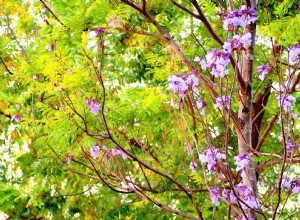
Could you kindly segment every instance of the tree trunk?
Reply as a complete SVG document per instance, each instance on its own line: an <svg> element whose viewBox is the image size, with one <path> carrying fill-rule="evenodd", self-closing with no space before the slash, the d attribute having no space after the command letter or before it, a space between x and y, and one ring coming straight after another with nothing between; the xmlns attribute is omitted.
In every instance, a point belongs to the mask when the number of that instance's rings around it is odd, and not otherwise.
<svg viewBox="0 0 300 220"><path fill-rule="evenodd" d="M243 51L242 60L241 71L241 75L245 84L245 87L240 89L239 109L238 117L240 122L240 126L238 129L238 146L239 154L244 154L251 155L252 145L252 122L251 118L252 110L252 91L253 71L254 49L256 29L256 24L247 25L245 33L251 32L252 36L252 40L251 45L245 45L245 51ZM249 186L252 190L255 197L257 198L257 181L256 177L255 166L253 162L251 162L247 165L246 170L247 176L243 179L243 183ZM256 218L256 212L250 209L249 213L249 217ZM251 0L251 7L255 9L256 7L256 0Z"/></svg>

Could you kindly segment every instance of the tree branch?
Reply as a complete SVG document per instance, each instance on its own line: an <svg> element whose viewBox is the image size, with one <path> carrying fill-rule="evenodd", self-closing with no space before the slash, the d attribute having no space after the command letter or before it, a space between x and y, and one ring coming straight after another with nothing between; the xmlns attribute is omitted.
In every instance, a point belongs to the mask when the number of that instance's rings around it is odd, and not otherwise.
<svg viewBox="0 0 300 220"><path fill-rule="evenodd" d="M8 68L5 63L3 59L0 57L0 59L4 66L7 72L11 75L12 75L12 73Z"/></svg>
<svg viewBox="0 0 300 220"><path fill-rule="evenodd" d="M18 40L15 35L14 32L10 26L9 21L9 16L6 16L7 20L7 25L9 30L10 30L12 37L16 42L17 44L20 48L24 57L25 57L27 63L30 63L29 59L23 47Z"/></svg>
<svg viewBox="0 0 300 220"><path fill-rule="evenodd" d="M55 19L56 20L63 26L66 28L68 27L60 21L60 20L54 13L45 3L43 0L40 0L41 2L44 6L52 15Z"/></svg>

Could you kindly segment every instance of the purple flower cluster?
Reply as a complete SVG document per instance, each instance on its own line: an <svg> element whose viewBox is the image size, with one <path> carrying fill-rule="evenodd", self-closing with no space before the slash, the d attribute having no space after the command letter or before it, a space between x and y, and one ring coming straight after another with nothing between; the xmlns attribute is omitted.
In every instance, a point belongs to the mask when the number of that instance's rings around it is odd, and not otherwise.
<svg viewBox="0 0 300 220"><path fill-rule="evenodd" d="M218 194L220 189L219 188L218 186L217 188L211 189L210 190L210 197L212 201L212 203L216 206L220 205L219 204Z"/></svg>
<svg viewBox="0 0 300 220"><path fill-rule="evenodd" d="M244 28L246 25L257 22L256 21L256 11L253 9L248 7L247 9L246 6L242 6L239 10L235 10L231 12L226 16L224 18L223 28L227 31L228 31L230 26L237 27L239 26Z"/></svg>
<svg viewBox="0 0 300 220"><path fill-rule="evenodd" d="M290 190L294 193L300 193L300 180L299 178L291 180L288 180L288 179L284 177L283 179L282 177L282 181L281 186L282 188L283 186L287 188L292 189Z"/></svg>
<svg viewBox="0 0 300 220"><path fill-rule="evenodd" d="M110 150L105 146L103 146L102 149L105 152L103 157L106 159L109 159L110 155L112 155L114 157L118 155L121 155L122 159L125 160L128 158L127 154L123 151L117 146L116 146L111 150ZM91 149L91 156L93 157L97 157L99 156L100 148L98 144L95 144Z"/></svg>
<svg viewBox="0 0 300 220"><path fill-rule="evenodd" d="M21 118L19 114L16 114L12 116L12 120L17 121L15 122L19 122L21 119Z"/></svg>
<svg viewBox="0 0 300 220"><path fill-rule="evenodd" d="M264 80L266 75L270 72L271 72L272 68L270 64L266 63L268 64L265 64L258 66L258 75L260 76L258 76L261 81L263 81Z"/></svg>
<svg viewBox="0 0 300 220"><path fill-rule="evenodd" d="M228 71L226 68L226 67L230 62L230 54L226 52L223 50L211 50L213 51L209 51L206 55L206 59L207 63L206 66L207 68L211 68L211 75L213 76L222 78L228 75Z"/></svg>
<svg viewBox="0 0 300 220"><path fill-rule="evenodd" d="M219 108L224 108L229 109L231 98L232 97L228 96L225 95L221 97L217 97L215 100L214 108L216 109Z"/></svg>
<svg viewBox="0 0 300 220"><path fill-rule="evenodd" d="M201 162L202 163L207 163L208 170L211 172L215 172L215 171L219 170L218 161L219 160L224 160L226 159L226 155L218 149L213 147L209 148L206 148L203 153L200 153L199 155L199 159Z"/></svg>
<svg viewBox="0 0 300 220"><path fill-rule="evenodd" d="M196 168L198 167L198 162L197 164L196 160L194 160L190 162L190 166L189 166L192 172L196 172Z"/></svg>
<svg viewBox="0 0 300 220"><path fill-rule="evenodd" d="M279 103L278 101L278 103L279 107L283 109L288 115L292 117L292 119L294 119L298 116L294 113L294 106L293 106L296 101L296 99L291 95L282 94L278 96Z"/></svg>
<svg viewBox="0 0 300 220"><path fill-rule="evenodd" d="M197 77L194 74L190 73L184 76L181 76L177 74L170 76L168 79L169 88L167 88L171 90L175 93L180 92L181 96L183 97L187 90L191 87L192 91L196 91L198 89L196 88L199 84L199 81Z"/></svg>
<svg viewBox="0 0 300 220"><path fill-rule="evenodd" d="M223 47L224 51L230 54L233 50L239 50L242 46L242 44L249 44L250 46L252 39L252 34L249 32L243 35L234 35L233 38L224 43Z"/></svg>
<svg viewBox="0 0 300 220"><path fill-rule="evenodd" d="M237 201L237 199L233 192L233 191L225 189L223 189L222 194L222 198L225 200L227 200L231 202L232 203L238 202Z"/></svg>
<svg viewBox="0 0 300 220"><path fill-rule="evenodd" d="M207 115L206 114L204 107L207 105L205 101L201 100L198 100L196 103L196 107L197 109L201 109L200 115L201 114L203 116Z"/></svg>
<svg viewBox="0 0 300 220"><path fill-rule="evenodd" d="M86 107L87 106L90 106L90 110L92 114L97 115L100 110L100 106L98 102L92 100L92 98L88 99L86 99L84 103Z"/></svg>
<svg viewBox="0 0 300 220"><path fill-rule="evenodd" d="M253 195L251 188L250 189L247 185L240 183L235 187L235 191L236 189L238 195L246 204L252 208L258 208L259 203L258 199L253 196L252 193ZM241 203L242 208L246 208L247 210L247 206L245 206L245 204Z"/></svg>
<svg viewBox="0 0 300 220"><path fill-rule="evenodd" d="M125 160L127 159L127 154L123 151L117 146L115 146L112 150L111 152L114 157L118 155L121 155L122 159Z"/></svg>
<svg viewBox="0 0 300 220"><path fill-rule="evenodd" d="M289 63L292 64L294 64L298 62L299 60L300 62L300 44L296 45L293 45L290 49L288 55L289 59Z"/></svg>
<svg viewBox="0 0 300 220"><path fill-rule="evenodd" d="M258 199L254 197L251 189L246 185L241 183L235 186L235 192L240 199L244 202L243 204L242 202L241 205L244 209L246 209L248 208L244 203L246 203L249 207L253 208L257 208L259 204L259 203ZM237 202L237 198L234 194L232 190L230 190L224 189L222 192L222 197L223 199L228 201L231 203L235 203Z"/></svg>
<svg viewBox="0 0 300 220"><path fill-rule="evenodd" d="M238 171L236 172L242 171L241 175L244 179L246 176L245 168L247 164L248 166L248 163L252 161L252 158L246 154L241 154L239 155L235 157L234 156L234 160L237 165L236 171Z"/></svg>
<svg viewBox="0 0 300 220"><path fill-rule="evenodd" d="M198 57L194 58L194 61L199 63L200 64L202 69L205 70L208 68L211 68L211 75L222 78L228 75L228 71L226 68L226 67L230 62L230 53L229 53L224 50L212 50L207 53L205 57L206 58L206 62L203 57Z"/></svg>
<svg viewBox="0 0 300 220"><path fill-rule="evenodd" d="M91 156L94 157L98 157L99 155L100 148L98 144L96 145L91 148Z"/></svg>
<svg viewBox="0 0 300 220"><path fill-rule="evenodd" d="M286 149L288 153L290 153L294 151L294 150L298 150L298 145L295 144L290 141L286 141Z"/></svg>

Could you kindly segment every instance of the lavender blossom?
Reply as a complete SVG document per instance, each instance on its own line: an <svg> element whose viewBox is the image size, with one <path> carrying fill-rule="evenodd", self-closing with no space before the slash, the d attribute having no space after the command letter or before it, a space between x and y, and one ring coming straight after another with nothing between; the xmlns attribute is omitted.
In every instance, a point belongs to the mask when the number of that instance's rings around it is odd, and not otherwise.
<svg viewBox="0 0 300 220"><path fill-rule="evenodd" d="M232 97L228 96L225 95L221 97L217 97L215 100L214 109L220 108L224 108L229 109L231 98Z"/></svg>
<svg viewBox="0 0 300 220"><path fill-rule="evenodd" d="M15 122L19 122L21 119L21 118L19 114L16 114L12 116L12 120L17 121Z"/></svg>
<svg viewBox="0 0 300 220"><path fill-rule="evenodd" d="M100 110L100 106L98 102L94 101L91 101L90 106L90 110L92 114L97 115Z"/></svg>
<svg viewBox="0 0 300 220"><path fill-rule="evenodd" d="M235 10L231 12L226 16L224 18L223 28L227 31L228 31L230 26L237 27L245 27L245 26L256 22L256 12L254 9L247 7L243 6L239 9L241 10Z"/></svg>
<svg viewBox="0 0 300 220"><path fill-rule="evenodd" d="M180 75L176 74L177 75L173 75L168 78L169 87L168 89L172 90L174 93L179 92L184 94L188 88L188 86L184 80Z"/></svg>
<svg viewBox="0 0 300 220"><path fill-rule="evenodd" d="M94 157L98 157L99 155L100 148L98 144L96 145L91 148L91 156Z"/></svg>
<svg viewBox="0 0 300 220"><path fill-rule="evenodd" d="M222 50L212 50L207 53L205 57L206 57L207 63L207 68L211 68L211 75L220 78L222 78L228 75L228 71L226 68L226 67L230 62L230 54Z"/></svg>
<svg viewBox="0 0 300 220"><path fill-rule="evenodd" d="M206 148L202 154L200 152L199 157L199 161L200 159L201 163L207 163L208 170L211 172L213 172L217 170L218 169L217 162L219 160L224 160L226 159L226 155L220 151L220 150L213 147L209 148Z"/></svg>
<svg viewBox="0 0 300 220"><path fill-rule="evenodd" d="M212 201L212 203L216 206L220 205L219 204L218 194L220 189L219 188L218 186L217 188L211 189L210 190L210 197Z"/></svg>
<svg viewBox="0 0 300 220"><path fill-rule="evenodd" d="M300 44L296 45L293 45L290 49L288 55L289 59L289 63L293 65L293 64L297 63L300 59Z"/></svg>
<svg viewBox="0 0 300 220"><path fill-rule="evenodd" d="M264 64L259 66L258 67L258 72L259 76L258 76L261 81L262 81L264 80L266 75L270 72L271 72L272 69L270 64Z"/></svg>
<svg viewBox="0 0 300 220"><path fill-rule="evenodd" d="M203 57L196 57L195 56L194 61L199 63L202 69L205 70L207 69L207 64Z"/></svg>
<svg viewBox="0 0 300 220"><path fill-rule="evenodd" d="M207 115L206 114L204 107L207 105L205 101L201 100L200 100L196 102L196 107L197 109L201 109L200 115L201 114L203 116Z"/></svg>
<svg viewBox="0 0 300 220"><path fill-rule="evenodd" d="M294 110L294 106L293 105L296 101L296 100L292 95L288 95L282 94L280 95L279 95L277 99L279 100L278 105L279 103L279 107L283 108L285 112L292 116L292 118L295 118L296 116L293 111Z"/></svg>
<svg viewBox="0 0 300 220"><path fill-rule="evenodd" d="M127 154L120 149L119 147L115 146L112 150L111 152L113 156L120 155L121 155L122 159L125 160L127 159Z"/></svg>
<svg viewBox="0 0 300 220"><path fill-rule="evenodd" d="M192 172L196 172L196 168L198 167L198 162L197 164L196 160L194 160L190 162L190 168Z"/></svg>
<svg viewBox="0 0 300 220"><path fill-rule="evenodd" d="M236 171L239 172L237 171L242 171L241 175L244 179L246 177L246 173L244 168L245 168L247 164L248 166L248 163L252 161L252 158L246 154L241 154L235 157L234 158L235 162L237 165Z"/></svg>

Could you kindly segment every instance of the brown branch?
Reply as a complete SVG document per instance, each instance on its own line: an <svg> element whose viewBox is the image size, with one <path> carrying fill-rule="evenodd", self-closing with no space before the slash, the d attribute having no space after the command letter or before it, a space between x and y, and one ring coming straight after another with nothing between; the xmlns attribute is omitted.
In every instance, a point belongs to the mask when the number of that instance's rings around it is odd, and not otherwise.
<svg viewBox="0 0 300 220"><path fill-rule="evenodd" d="M116 189L112 186L111 185L111 184L101 176L95 166L90 157L83 148L82 146L81 149L85 156L89 161L92 166L94 171L95 171L99 179L112 190L116 192L120 193L129 194L134 192L128 190L127 191L123 191Z"/></svg>
<svg viewBox="0 0 300 220"><path fill-rule="evenodd" d="M189 2L191 2L197 11L199 15L198 16L197 18L201 20L206 28L209 32L213 39L222 47L223 45L223 43L221 39L217 36L215 32L212 28L210 24L204 15L196 0L192 0Z"/></svg>
<svg viewBox="0 0 300 220"><path fill-rule="evenodd" d="M257 169L259 172L260 173L264 171L264 169L268 168L266 167L271 167L277 164L278 164L282 163L283 159L278 159L280 160L274 160L261 164L257 167ZM299 164L300 162L300 158L287 158L288 161L295 164Z"/></svg>
<svg viewBox="0 0 300 220"><path fill-rule="evenodd" d="M12 75L12 73L8 68L3 59L0 57L0 59L4 66L7 72L11 75Z"/></svg>
<svg viewBox="0 0 300 220"><path fill-rule="evenodd" d="M194 13L180 4L174 1L175 0L171 0L169 1L177 7L186 12L192 16L198 19L201 19L201 16Z"/></svg>
<svg viewBox="0 0 300 220"><path fill-rule="evenodd" d="M265 89L265 93L259 93L256 98L256 102L253 104L252 119L252 131L251 135L252 143L252 147L256 147L258 143L259 135L261 128L263 118L265 111L265 106L267 105L268 99L271 93L270 92L271 87L269 87Z"/></svg>
<svg viewBox="0 0 300 220"><path fill-rule="evenodd" d="M29 59L23 47L18 40L15 35L13 30L10 26L9 22L9 18L10 17L6 16L7 20L7 26L11 33L12 37L16 42L17 44L20 48L24 57L25 57L27 63L30 63Z"/></svg>
<svg viewBox="0 0 300 220"><path fill-rule="evenodd" d="M299 72L293 82L289 92L291 93L295 92L296 88L296 87L300 81L300 72Z"/></svg>
<svg viewBox="0 0 300 220"><path fill-rule="evenodd" d="M96 176L94 176L80 172L70 168L68 164L67 164L63 161L55 150L50 146L49 147L51 150L56 156L59 160L62 165L64 166L70 171L74 173L88 177L94 179L98 179L98 177Z"/></svg>
<svg viewBox="0 0 300 220"><path fill-rule="evenodd" d="M198 218L195 217L186 213L182 212L179 211L171 208L172 207L167 206L156 200L150 197L143 193L139 190L136 188L134 187L132 188L136 194L144 198L153 203L159 207L167 211L180 216L187 218L187 219L198 220ZM204 219L202 218L201 218L200 219Z"/></svg>
<svg viewBox="0 0 300 220"><path fill-rule="evenodd" d="M55 19L56 20L63 26L67 28L67 26L60 21L60 20L54 13L45 3L43 0L40 0L41 2L44 6L52 15Z"/></svg>
<svg viewBox="0 0 300 220"><path fill-rule="evenodd" d="M259 152L261 148L261 147L264 142L266 138L269 134L269 133L277 119L278 119L278 114L276 114L271 120L268 125L267 127L255 148L255 151Z"/></svg>

